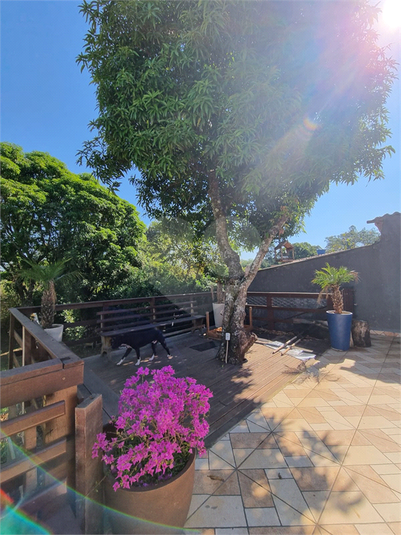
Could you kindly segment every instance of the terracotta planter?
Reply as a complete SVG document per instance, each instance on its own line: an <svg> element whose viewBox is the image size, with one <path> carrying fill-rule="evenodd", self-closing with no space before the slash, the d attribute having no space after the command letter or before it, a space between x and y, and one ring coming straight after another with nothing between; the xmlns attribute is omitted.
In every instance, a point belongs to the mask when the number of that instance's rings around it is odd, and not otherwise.
<svg viewBox="0 0 401 535"><path fill-rule="evenodd" d="M155 486L143 487L134 487L130 489L118 489L116 493L112 487L115 479L110 475L106 476L104 483L104 501L109 510L110 523L114 534L154 534L158 533L163 534L169 533L167 526L183 527L187 517L192 497L195 468L195 454L191 454L187 464L181 472L172 478Z"/></svg>

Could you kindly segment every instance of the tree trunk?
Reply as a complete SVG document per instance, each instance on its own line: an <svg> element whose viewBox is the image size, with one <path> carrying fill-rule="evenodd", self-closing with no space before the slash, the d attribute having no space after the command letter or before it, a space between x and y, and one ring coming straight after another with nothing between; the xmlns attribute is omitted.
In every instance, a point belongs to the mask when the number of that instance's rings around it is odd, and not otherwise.
<svg viewBox="0 0 401 535"><path fill-rule="evenodd" d="M231 280L226 286L226 293L224 310L222 334L223 334L223 339L217 355L220 360L232 364L242 364L245 358L245 354L257 339L256 335L245 330L244 326L247 291L249 284L246 280L236 281ZM226 341L226 333L230 335L230 339Z"/></svg>
<svg viewBox="0 0 401 535"><path fill-rule="evenodd" d="M245 330L244 325L247 291L257 272L267 252L273 238L280 235L289 216L286 208L282 206L282 211L261 244L254 260L243 272L239 255L231 246L228 234L227 221L227 215L220 195L218 179L213 169L209 174L209 186L208 190L216 226L216 237L222 259L228 268L229 278L225 288L225 302L222 331L223 337L217 356L220 360L234 364L242 364L245 358L245 354L257 339L256 335ZM226 334L230 336L226 341Z"/></svg>

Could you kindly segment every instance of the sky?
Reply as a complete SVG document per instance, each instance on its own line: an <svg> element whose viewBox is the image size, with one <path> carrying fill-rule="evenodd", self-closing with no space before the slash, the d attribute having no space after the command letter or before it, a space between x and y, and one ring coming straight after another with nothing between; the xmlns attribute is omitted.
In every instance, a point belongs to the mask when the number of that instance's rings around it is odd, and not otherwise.
<svg viewBox="0 0 401 535"><path fill-rule="evenodd" d="M74 0L0 0L1 32L0 140L18 144L26 152L35 151L46 152L64 162L72 173L81 173L91 170L77 164L77 154L84 142L92 137L88 127L89 122L96 118L96 106L95 89L86 70L82 72L75 59L83 49L83 40L88 27L79 9L79 3ZM379 216L401 210L401 156L400 127L401 123L400 100L400 81L397 80L387 104L392 137L389 141L397 153L383 162L385 180L369 182L362 177L356 185L348 186L344 185L332 186L329 192L320 198L305 221L305 232L290 238L291 243L305 242L325 248L325 238L346 232L352 224L359 230L377 228L366 222ZM396 18L400 19L400 10L385 20L381 16L378 28L382 46L391 44L391 55L401 64L401 27L394 27ZM142 220L148 225L149 220L137 203L134 187L125 178L118 194L137 207ZM251 258L251 254L243 253L242 258Z"/></svg>

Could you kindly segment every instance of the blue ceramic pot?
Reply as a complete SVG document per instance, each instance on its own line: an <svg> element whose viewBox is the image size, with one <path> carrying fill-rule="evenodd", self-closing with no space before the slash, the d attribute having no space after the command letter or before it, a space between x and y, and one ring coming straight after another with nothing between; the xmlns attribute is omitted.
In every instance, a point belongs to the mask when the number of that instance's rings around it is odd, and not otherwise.
<svg viewBox="0 0 401 535"><path fill-rule="evenodd" d="M336 313L332 310L326 312L326 316L328 323L330 337L331 347L343 351L347 351L350 346L350 339L353 313L345 311L341 314Z"/></svg>

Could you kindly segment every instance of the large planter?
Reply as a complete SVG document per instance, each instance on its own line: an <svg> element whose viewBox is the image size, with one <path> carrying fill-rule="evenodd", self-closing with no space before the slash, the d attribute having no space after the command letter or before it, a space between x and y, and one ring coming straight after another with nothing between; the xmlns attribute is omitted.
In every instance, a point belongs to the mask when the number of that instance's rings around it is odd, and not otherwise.
<svg viewBox="0 0 401 535"><path fill-rule="evenodd" d="M353 313L345 311L341 314L336 313L332 310L326 312L326 316L328 323L330 337L331 347L338 350L345 351L349 350Z"/></svg>
<svg viewBox="0 0 401 535"><path fill-rule="evenodd" d="M62 338L64 326L63 324L53 324L52 327L43 329L49 334L49 335L57 341L60 342L62 341Z"/></svg>
<svg viewBox="0 0 401 535"><path fill-rule="evenodd" d="M213 311L214 317L215 327L218 328L222 327L224 310L224 303L213 303Z"/></svg>
<svg viewBox="0 0 401 535"><path fill-rule="evenodd" d="M164 534L169 531L165 526L183 527L187 517L192 497L195 469L195 454L192 453L184 469L174 477L155 486L141 487L134 487L130 489L123 489L113 490L114 479L111 475L107 475L104 481L104 497L105 505L109 508L109 518L113 534Z"/></svg>

